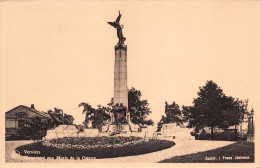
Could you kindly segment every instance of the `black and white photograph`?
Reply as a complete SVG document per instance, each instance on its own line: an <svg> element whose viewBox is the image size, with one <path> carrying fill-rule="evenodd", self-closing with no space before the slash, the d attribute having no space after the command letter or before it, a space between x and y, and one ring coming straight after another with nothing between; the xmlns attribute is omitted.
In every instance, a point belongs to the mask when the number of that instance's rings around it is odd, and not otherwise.
<svg viewBox="0 0 260 168"><path fill-rule="evenodd" d="M175 166L184 166L190 164L194 167L201 166L254 167L259 166L257 158L257 128L259 118L260 84L260 1L224 1L184 0L162 1L135 1L39 0L1 0L0 5L0 94L1 136L1 163L3 167L76 167L101 166L130 167Z"/></svg>

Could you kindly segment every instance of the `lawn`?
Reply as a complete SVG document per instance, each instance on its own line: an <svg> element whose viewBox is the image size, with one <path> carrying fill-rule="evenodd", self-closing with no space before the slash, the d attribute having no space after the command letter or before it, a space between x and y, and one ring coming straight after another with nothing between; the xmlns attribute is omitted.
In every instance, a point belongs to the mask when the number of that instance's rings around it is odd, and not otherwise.
<svg viewBox="0 0 260 168"><path fill-rule="evenodd" d="M166 159L159 162L161 163L253 163L254 161L254 144L253 142L239 141L235 143L221 148L220 148L208 151L191 154L180 156L173 157L169 159Z"/></svg>
<svg viewBox="0 0 260 168"><path fill-rule="evenodd" d="M41 144L44 142L40 142L24 145L17 148L16 148L20 153L20 155L28 156L33 157L41 157L53 159L60 158L71 159L100 158L110 158L126 156L138 155L157 151L169 148L175 145L175 143L171 141L163 140L151 140L133 144L129 144L122 146L113 146L113 145L105 148L103 147L81 149L77 148L67 148L69 147L61 148L57 148L52 146L48 146ZM85 141L89 143L89 140ZM108 142L111 144L111 141ZM96 145L96 142L92 142L95 143Z"/></svg>

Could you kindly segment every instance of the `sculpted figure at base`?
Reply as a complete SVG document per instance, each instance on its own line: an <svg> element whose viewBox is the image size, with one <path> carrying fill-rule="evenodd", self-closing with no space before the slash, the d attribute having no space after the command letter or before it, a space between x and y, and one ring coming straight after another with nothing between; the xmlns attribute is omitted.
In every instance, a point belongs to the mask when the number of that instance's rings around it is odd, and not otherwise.
<svg viewBox="0 0 260 168"><path fill-rule="evenodd" d="M121 44L123 44L126 39L123 35L122 29L124 26L125 25L120 25L120 21L121 15L119 10L119 15L116 20L117 21L112 22L108 22L108 24L109 24L115 28L117 29L117 34L119 41L118 43Z"/></svg>

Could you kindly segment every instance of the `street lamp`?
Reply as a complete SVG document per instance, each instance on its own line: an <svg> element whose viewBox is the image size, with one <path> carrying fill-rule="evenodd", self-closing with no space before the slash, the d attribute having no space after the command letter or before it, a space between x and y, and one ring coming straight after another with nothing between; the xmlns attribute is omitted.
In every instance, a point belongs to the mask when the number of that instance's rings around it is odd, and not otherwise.
<svg viewBox="0 0 260 168"><path fill-rule="evenodd" d="M249 114L248 112L248 133L251 134L254 132L253 123L253 118L254 112L253 108L250 112Z"/></svg>
<svg viewBox="0 0 260 168"><path fill-rule="evenodd" d="M254 133L254 122L253 124L254 120L253 122L254 113L254 109L252 108L251 112L252 120L252 133Z"/></svg>

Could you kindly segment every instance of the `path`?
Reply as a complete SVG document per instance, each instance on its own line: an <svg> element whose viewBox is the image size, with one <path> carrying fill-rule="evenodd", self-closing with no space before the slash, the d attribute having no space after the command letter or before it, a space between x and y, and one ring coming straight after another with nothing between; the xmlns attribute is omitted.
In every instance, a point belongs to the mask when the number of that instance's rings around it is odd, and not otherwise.
<svg viewBox="0 0 260 168"><path fill-rule="evenodd" d="M133 156L120 157L116 158L111 158L91 160L90 159L86 160L62 160L62 162L68 162L72 163L76 162L85 163L125 163L127 162L132 163L136 163L140 162L145 163L156 163L162 160L174 157L174 156L178 156L195 153L206 151L218 148L229 145L236 142L228 141L218 141L198 140L174 140L176 143L176 145L168 149L151 153ZM7 141L6 144L6 162L56 162L61 162L61 160L48 160L41 158L30 158L25 156L21 156L17 154L12 153L11 151L14 151L15 148L24 144L32 143L32 141Z"/></svg>

